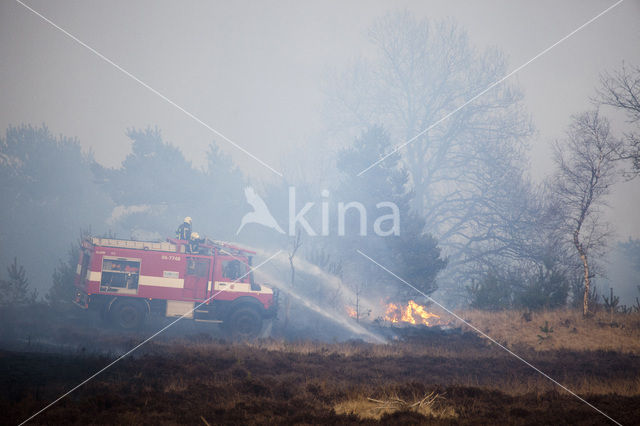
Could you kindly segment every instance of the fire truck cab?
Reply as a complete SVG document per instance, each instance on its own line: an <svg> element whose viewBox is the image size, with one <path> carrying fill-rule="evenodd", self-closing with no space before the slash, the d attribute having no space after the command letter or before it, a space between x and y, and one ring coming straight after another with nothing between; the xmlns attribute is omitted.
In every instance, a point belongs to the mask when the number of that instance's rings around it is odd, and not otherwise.
<svg viewBox="0 0 640 426"><path fill-rule="evenodd" d="M252 257L255 253L228 243L206 239L196 246L190 245L188 241L171 239L161 242L148 242L107 238L87 237L82 243L75 283L76 291L75 303L83 309L98 310L105 321L123 329L134 329L140 326L150 313L157 313L167 317L184 317L200 322L219 323L234 337L257 337L263 328L263 320L275 317L277 291L255 282L251 268Z"/></svg>

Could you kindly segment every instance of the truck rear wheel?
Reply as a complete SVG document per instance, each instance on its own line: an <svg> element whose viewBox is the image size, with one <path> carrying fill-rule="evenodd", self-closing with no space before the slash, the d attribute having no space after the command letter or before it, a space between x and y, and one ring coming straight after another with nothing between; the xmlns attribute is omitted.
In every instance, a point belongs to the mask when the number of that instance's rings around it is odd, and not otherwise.
<svg viewBox="0 0 640 426"><path fill-rule="evenodd" d="M249 307L240 308L233 312L225 323L226 329L232 338L241 340L248 339L253 339L259 336L263 323L262 318L256 310Z"/></svg>
<svg viewBox="0 0 640 426"><path fill-rule="evenodd" d="M116 301L109 311L109 315L111 322L119 328L126 330L130 330L135 329L141 326L145 320L146 312L140 304L133 301L123 300L125 301Z"/></svg>

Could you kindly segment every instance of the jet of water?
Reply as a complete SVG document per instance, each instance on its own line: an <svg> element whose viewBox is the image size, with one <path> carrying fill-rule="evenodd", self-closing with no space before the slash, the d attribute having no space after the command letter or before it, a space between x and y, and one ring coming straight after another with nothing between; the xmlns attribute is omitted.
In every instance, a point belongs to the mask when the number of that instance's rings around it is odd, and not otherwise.
<svg viewBox="0 0 640 426"><path fill-rule="evenodd" d="M277 287L286 291L290 295L299 301L306 307L318 313L342 327L359 336L366 336L368 341L380 343L387 343L384 338L368 330L343 313L339 312L332 312L321 307L296 291L284 280L273 279L274 277L262 269L255 273L262 277L267 281L271 283L278 283Z"/></svg>
<svg viewBox="0 0 640 426"><path fill-rule="evenodd" d="M345 307L354 303L357 299L362 311L369 310L382 315L380 304L373 301L369 298L361 294L357 296L353 290L347 286L345 286L340 278L323 270L322 268L302 258L296 258L294 262L296 270L314 276L320 284L327 287L327 292L339 290L343 294L342 298ZM289 262L285 252L273 258L272 261L287 268L290 268ZM269 257L270 253L258 248L250 248L263 257Z"/></svg>

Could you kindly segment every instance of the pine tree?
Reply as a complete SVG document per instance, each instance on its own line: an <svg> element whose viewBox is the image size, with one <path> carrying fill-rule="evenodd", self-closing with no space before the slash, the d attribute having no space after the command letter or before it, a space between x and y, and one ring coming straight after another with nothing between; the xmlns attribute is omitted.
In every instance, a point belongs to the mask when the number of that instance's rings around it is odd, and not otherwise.
<svg viewBox="0 0 640 426"><path fill-rule="evenodd" d="M358 172L393 149L388 132L380 126L372 126L363 132L351 147L342 151L338 157L337 166L344 175L339 196L343 199L362 201L369 212L377 212L377 203L384 201L393 202L398 208L400 220L398 233L382 237L370 233L365 237L347 237L349 249L362 248L371 257L381 261L425 294L429 295L437 289L436 275L447 266L447 260L441 257L441 251L435 238L425 230L425 219L410 208L415 194L411 187L410 175L398 153L390 154L376 167L376 171L365 178L358 176ZM418 297L415 290L400 284L395 296L405 299ZM365 259L357 259L367 265L362 270L371 272L379 276L380 270ZM353 230L358 228L352 223L348 223ZM344 245L344 237L340 243Z"/></svg>
<svg viewBox="0 0 640 426"><path fill-rule="evenodd" d="M14 257L14 262L7 268L8 276L8 280L0 280L0 307L19 306L23 306L35 302L37 295L36 291L29 292L29 283L26 277L26 272L23 266L18 264L17 257Z"/></svg>
<svg viewBox="0 0 640 426"><path fill-rule="evenodd" d="M74 282L76 274L76 267L79 255L79 245L73 245L69 251L67 263L60 260L54 271L52 276L53 284L50 288L46 296L47 302L51 305L59 307L70 303L73 299L75 292Z"/></svg>

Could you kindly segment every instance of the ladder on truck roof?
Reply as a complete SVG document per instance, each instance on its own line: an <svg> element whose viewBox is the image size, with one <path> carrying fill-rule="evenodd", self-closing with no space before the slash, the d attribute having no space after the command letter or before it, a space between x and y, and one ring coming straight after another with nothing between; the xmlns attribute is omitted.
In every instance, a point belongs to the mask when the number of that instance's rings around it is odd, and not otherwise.
<svg viewBox="0 0 640 426"><path fill-rule="evenodd" d="M204 244L212 246L217 248L221 251L233 255L241 255L245 256L255 254L255 252L244 248L233 245L227 242L206 238Z"/></svg>
<svg viewBox="0 0 640 426"><path fill-rule="evenodd" d="M175 253L177 249L176 245L169 242L154 242L140 241L126 240L109 238L91 237L91 243L98 246L145 250L156 251L171 252Z"/></svg>
<svg viewBox="0 0 640 426"><path fill-rule="evenodd" d="M161 242L138 241L109 238L91 237L90 240L93 245L97 246L121 248L157 251L170 252L175 253L178 249L178 244L174 244L173 240ZM217 247L221 252L233 255L241 255L245 256L255 254L255 252L250 250L239 247L226 242L205 238L204 246ZM186 246L181 244L181 252L184 252Z"/></svg>

